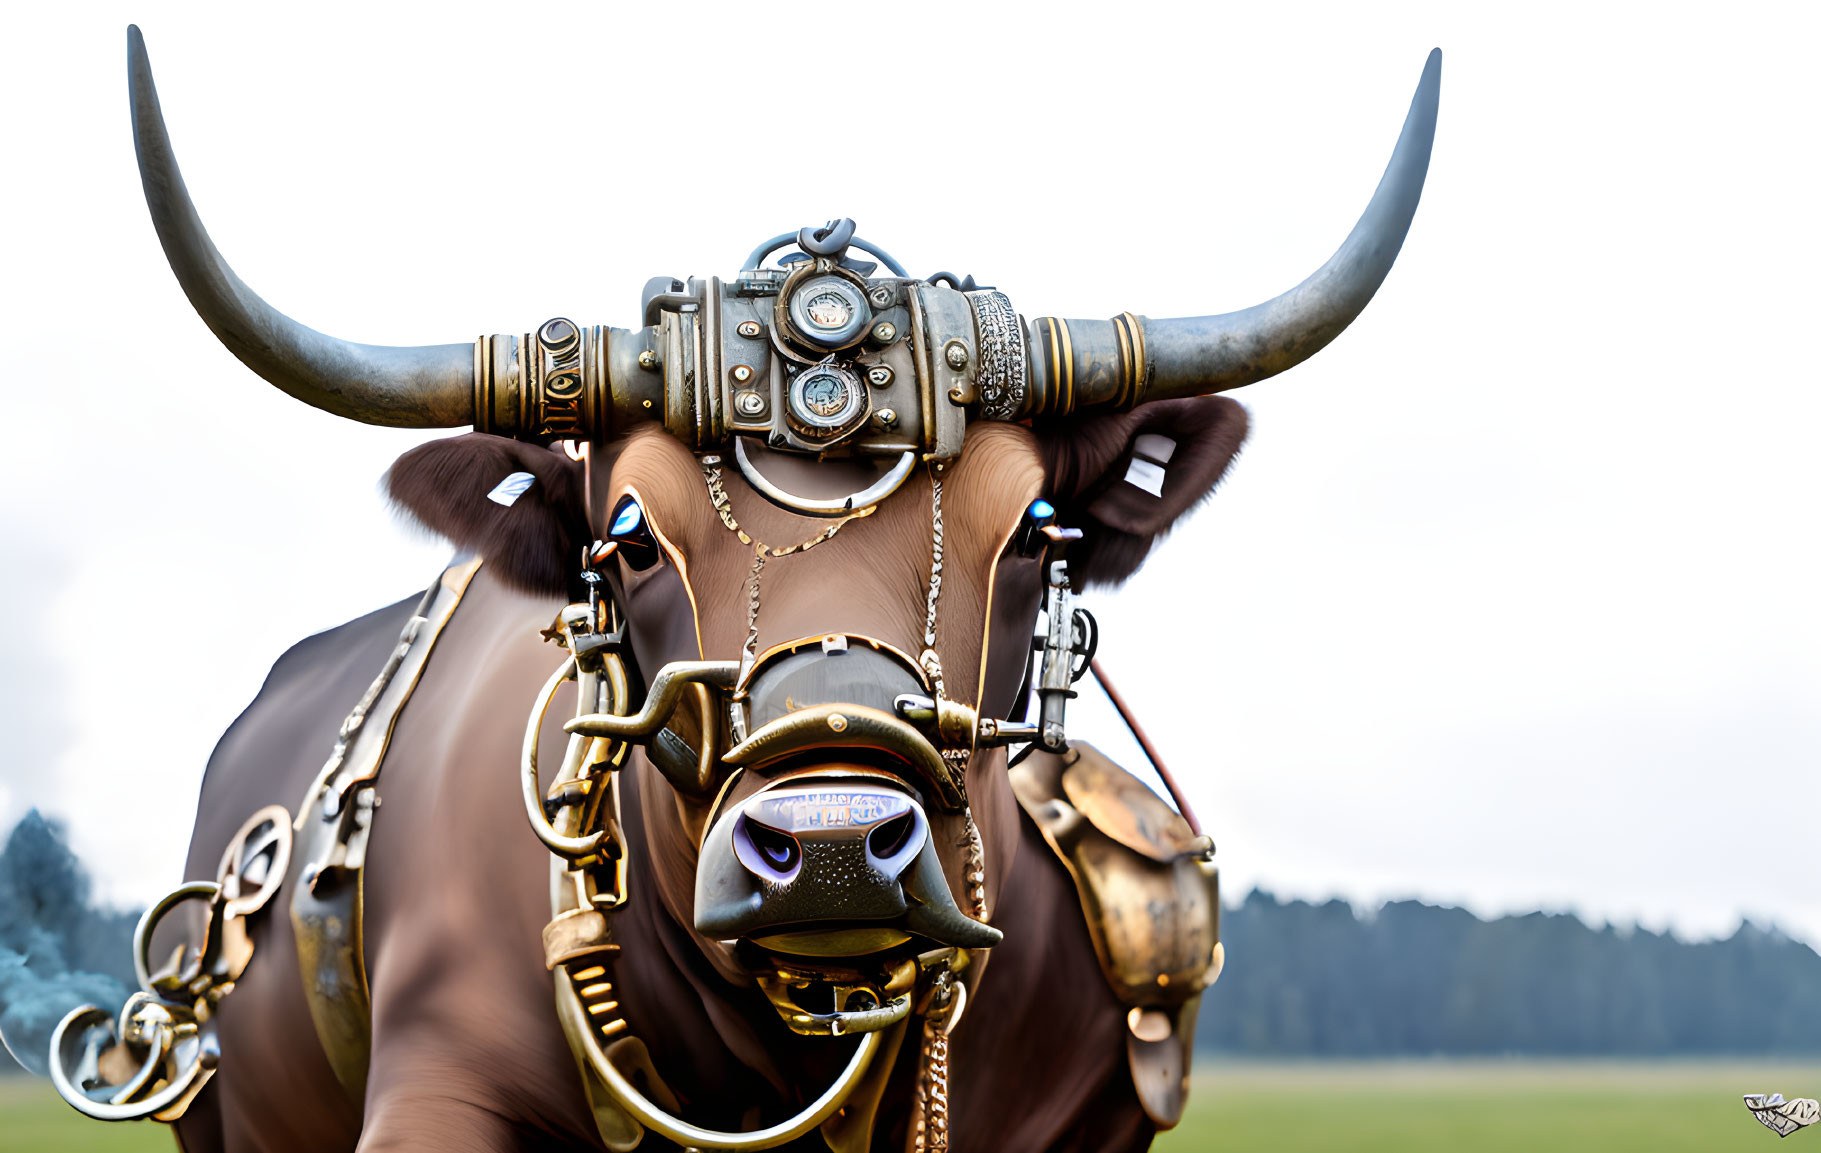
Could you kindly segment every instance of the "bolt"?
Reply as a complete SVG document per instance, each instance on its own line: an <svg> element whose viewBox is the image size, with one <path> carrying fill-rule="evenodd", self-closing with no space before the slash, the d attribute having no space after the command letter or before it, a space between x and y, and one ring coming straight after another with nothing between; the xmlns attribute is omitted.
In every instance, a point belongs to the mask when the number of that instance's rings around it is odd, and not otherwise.
<svg viewBox="0 0 1821 1153"><path fill-rule="evenodd" d="M765 399L757 392L745 391L737 394L735 401L735 406L740 415L747 417L755 417L761 415L766 407Z"/></svg>
<svg viewBox="0 0 1821 1153"><path fill-rule="evenodd" d="M757 321L748 320L740 323L737 327L737 331L740 336L750 338L758 337L761 332L761 327Z"/></svg>

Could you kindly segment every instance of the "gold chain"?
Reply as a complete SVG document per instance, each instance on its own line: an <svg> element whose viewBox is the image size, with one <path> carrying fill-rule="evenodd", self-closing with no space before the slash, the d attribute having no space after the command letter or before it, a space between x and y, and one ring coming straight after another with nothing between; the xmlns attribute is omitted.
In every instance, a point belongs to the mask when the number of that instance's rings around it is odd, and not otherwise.
<svg viewBox="0 0 1821 1153"><path fill-rule="evenodd" d="M943 1026L925 1019L922 1040L922 1070L917 1092L919 1115L916 1122L914 1149L919 1153L946 1153L949 1147L948 1128L949 1037Z"/></svg>
<svg viewBox="0 0 1821 1153"><path fill-rule="evenodd" d="M731 502L722 484L722 472L718 465L705 458L700 462L705 481L714 508L724 526L736 535L741 543L754 547L754 558L749 577L748 635L743 650L743 660L749 663L756 658L761 575L767 558L779 558L808 550L833 538L847 523L873 515L877 505L870 505L855 511L835 521L821 533L796 544L780 548L758 541L741 528L733 513Z"/></svg>

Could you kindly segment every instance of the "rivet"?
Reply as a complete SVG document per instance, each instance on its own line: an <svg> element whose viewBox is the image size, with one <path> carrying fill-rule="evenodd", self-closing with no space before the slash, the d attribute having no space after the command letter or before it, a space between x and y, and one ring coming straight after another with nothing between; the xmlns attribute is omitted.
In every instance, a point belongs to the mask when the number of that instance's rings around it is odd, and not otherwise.
<svg viewBox="0 0 1821 1153"><path fill-rule="evenodd" d="M640 367L649 370L657 368L659 363L658 355L653 350L647 349L639 353L638 362Z"/></svg>
<svg viewBox="0 0 1821 1153"><path fill-rule="evenodd" d="M756 417L764 412L766 405L765 399L757 392L745 391L737 394L735 400L735 406L740 415L747 417Z"/></svg>
<svg viewBox="0 0 1821 1153"><path fill-rule="evenodd" d="M948 364L951 368L958 371L966 367L969 357L968 349L961 340L951 340L945 347L945 357Z"/></svg>
<svg viewBox="0 0 1821 1153"><path fill-rule="evenodd" d="M848 720L844 715L837 713L829 715L827 723L831 731L839 733L845 731L848 726Z"/></svg>
<svg viewBox="0 0 1821 1153"><path fill-rule="evenodd" d="M745 383L751 380L753 376L753 369L748 364L736 364L731 371L731 376L736 383Z"/></svg>
<svg viewBox="0 0 1821 1153"><path fill-rule="evenodd" d="M880 343L892 343L898 335L894 324L888 321L883 321L874 326L872 333L873 339Z"/></svg>
<svg viewBox="0 0 1821 1153"><path fill-rule="evenodd" d="M761 327L757 321L749 320L740 323L736 330L740 336L750 338L758 337L761 332Z"/></svg>
<svg viewBox="0 0 1821 1153"><path fill-rule="evenodd" d="M892 369L885 365L877 365L868 369L867 374L868 381L873 387L883 388L890 385L894 375Z"/></svg>

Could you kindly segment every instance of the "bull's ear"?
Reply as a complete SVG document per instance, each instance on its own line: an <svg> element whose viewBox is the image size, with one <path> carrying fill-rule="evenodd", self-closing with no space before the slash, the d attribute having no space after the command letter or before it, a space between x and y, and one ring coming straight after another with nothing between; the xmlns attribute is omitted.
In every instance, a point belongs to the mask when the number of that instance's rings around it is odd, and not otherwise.
<svg viewBox="0 0 1821 1153"><path fill-rule="evenodd" d="M591 538L585 506L583 466L560 451L479 433L435 441L411 450L396 461L386 478L387 492L396 506L426 528L483 557L490 572L510 586L535 595L568 595L569 576L578 564L580 550Z"/></svg>
<svg viewBox="0 0 1821 1153"><path fill-rule="evenodd" d="M1225 397L1209 396L1149 403L1125 413L1089 414L1036 430L1048 491L1063 524L1082 529L1085 536L1069 550L1071 576L1078 587L1117 585L1137 570L1156 542L1186 513L1210 494L1243 444L1248 424L1245 408Z"/></svg>

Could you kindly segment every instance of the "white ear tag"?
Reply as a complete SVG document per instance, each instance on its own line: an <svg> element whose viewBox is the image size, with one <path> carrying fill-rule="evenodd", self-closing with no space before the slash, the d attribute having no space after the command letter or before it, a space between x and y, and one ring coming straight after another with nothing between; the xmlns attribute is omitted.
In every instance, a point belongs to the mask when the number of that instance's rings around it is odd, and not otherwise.
<svg viewBox="0 0 1821 1153"><path fill-rule="evenodd" d="M1150 461L1135 456L1130 463L1124 478L1125 482L1131 484L1155 497L1161 498L1166 471L1160 466Z"/></svg>
<svg viewBox="0 0 1821 1153"><path fill-rule="evenodd" d="M535 475L528 472L518 471L508 475L488 493L488 499L502 506L510 507L535 483Z"/></svg>
<svg viewBox="0 0 1821 1153"><path fill-rule="evenodd" d="M1135 437L1133 444L1133 457L1124 478L1125 482L1161 499L1165 475L1165 469L1177 446L1173 439L1158 434L1146 433Z"/></svg>

